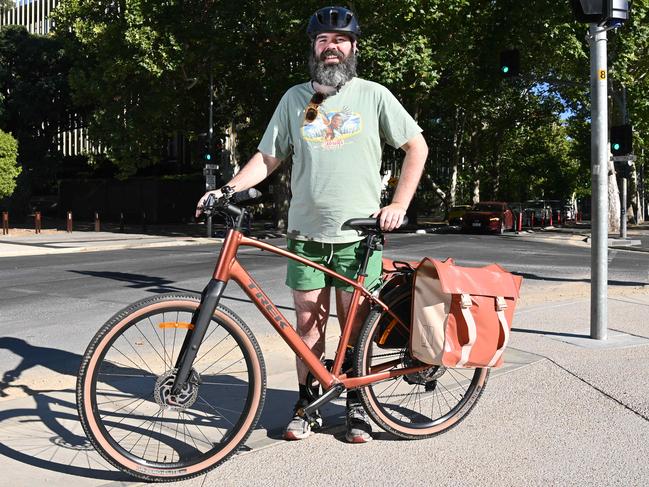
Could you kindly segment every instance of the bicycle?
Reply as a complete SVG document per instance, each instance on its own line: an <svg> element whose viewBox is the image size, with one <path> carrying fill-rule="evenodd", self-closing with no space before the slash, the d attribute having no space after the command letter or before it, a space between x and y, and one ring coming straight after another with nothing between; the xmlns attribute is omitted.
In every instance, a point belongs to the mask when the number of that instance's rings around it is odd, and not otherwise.
<svg viewBox="0 0 649 487"><path fill-rule="evenodd" d="M253 189L206 203L206 211L227 211L237 222L226 235L211 279L200 296L190 293L171 293L143 299L119 311L95 335L84 354L77 383L77 403L81 423L91 443L108 462L132 476L149 481L168 481L192 478L213 469L233 455L249 436L261 414L266 392L265 364L258 342L246 324L219 301L230 279L235 281L290 348L301 358L324 391L299 413L312 422L314 411L351 388L360 390L360 399L369 416L382 428L399 437L411 439L426 438L446 431L459 423L472 410L483 390L489 374L488 369L450 369L420 363L410 357L407 343L386 343L386 330L397 327L407 336L407 319L398 315L405 310L409 315L411 267L404 263L386 261L386 282L380 291L371 293L363 287L368 259L373 251L382 248L383 236L375 218L352 219L345 224L363 235L363 253L355 281L275 246L243 235L241 229L247 211L235 205L258 194ZM352 301L333 361L324 361L310 351L287 320L237 258L237 250L244 245L307 264L353 286ZM342 370L353 321L362 295L372 303L356 345L352 369Z"/></svg>

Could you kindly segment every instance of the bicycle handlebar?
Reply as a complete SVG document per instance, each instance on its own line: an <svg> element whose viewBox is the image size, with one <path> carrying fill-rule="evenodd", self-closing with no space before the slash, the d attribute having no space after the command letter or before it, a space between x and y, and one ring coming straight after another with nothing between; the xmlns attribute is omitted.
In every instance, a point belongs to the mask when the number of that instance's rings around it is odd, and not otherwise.
<svg viewBox="0 0 649 487"><path fill-rule="evenodd" d="M256 199L263 195L261 192L254 188L249 188L249 189L230 194L225 194L220 198L216 199L214 195L210 193L203 206L203 213L208 216L212 214L217 207L222 208L227 212L237 216L241 213L241 210L232 205L239 204L249 200Z"/></svg>

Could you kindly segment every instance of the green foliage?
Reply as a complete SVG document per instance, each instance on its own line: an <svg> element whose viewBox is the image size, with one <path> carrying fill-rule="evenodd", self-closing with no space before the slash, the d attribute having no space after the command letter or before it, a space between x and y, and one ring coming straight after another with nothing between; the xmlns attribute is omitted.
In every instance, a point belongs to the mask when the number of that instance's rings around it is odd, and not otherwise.
<svg viewBox="0 0 649 487"><path fill-rule="evenodd" d="M69 59L59 41L51 37L29 34L23 26L8 26L0 29L0 92L2 96L0 103L0 129L11 132L20 145L19 162L25 171L23 177L28 176L25 183L38 187L43 187L54 182L57 154L57 135L60 129L67 127L74 109L70 98L67 78L70 67Z"/></svg>
<svg viewBox="0 0 649 487"><path fill-rule="evenodd" d="M589 55L585 35L588 27L575 21L568 1L470 0L358 0L347 2L360 18L363 35L360 42L359 74L388 86L418 120L431 147L427 178L447 193L454 190L460 202L468 202L478 181L485 198L516 200L543 196L560 198L589 190ZM255 0L196 0L189 2L177 0L66 0L54 14L60 40L75 56L70 78L77 106L90 109L89 133L125 175L160 161L166 139L177 131L193 139L207 130L209 74L215 77L215 124L217 133L232 125L238 136L240 159L250 157L279 98L289 86L308 79L307 56L310 46L304 31L310 14L322 5L321 1ZM646 146L649 132L648 72L649 29L647 21L648 0L635 0L631 21L617 33L611 33L611 80L627 87L629 113L639 133L637 143ZM503 80L497 70L500 50L517 47L521 54L521 77ZM450 186L456 170L458 187Z"/></svg>
<svg viewBox="0 0 649 487"><path fill-rule="evenodd" d="M15 139L9 134L0 129L0 199L13 195L16 185L16 180L22 169L17 163L18 145Z"/></svg>

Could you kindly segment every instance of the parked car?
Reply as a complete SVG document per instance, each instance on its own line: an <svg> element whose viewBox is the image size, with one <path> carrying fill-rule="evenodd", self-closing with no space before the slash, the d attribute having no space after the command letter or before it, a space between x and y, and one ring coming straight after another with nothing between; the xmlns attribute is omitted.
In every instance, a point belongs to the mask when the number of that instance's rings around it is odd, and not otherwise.
<svg viewBox="0 0 649 487"><path fill-rule="evenodd" d="M513 214L507 203L503 202L480 202L473 206L474 207L463 216L462 230L467 231L481 231L496 232L501 234L506 231L514 229L514 223Z"/></svg>
<svg viewBox="0 0 649 487"><path fill-rule="evenodd" d="M458 206L453 206L449 209L447 217L448 225L455 226L462 226L463 218L467 211L471 209L471 205L456 205Z"/></svg>
<svg viewBox="0 0 649 487"><path fill-rule="evenodd" d="M546 200L527 200L525 204L523 220L523 226L538 226L542 224L542 222L549 222L550 216L552 209Z"/></svg>

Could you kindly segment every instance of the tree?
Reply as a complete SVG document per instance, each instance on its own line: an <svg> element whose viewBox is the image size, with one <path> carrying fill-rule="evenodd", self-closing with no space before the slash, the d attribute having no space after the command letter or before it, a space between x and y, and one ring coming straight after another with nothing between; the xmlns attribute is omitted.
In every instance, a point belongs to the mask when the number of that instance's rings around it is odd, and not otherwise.
<svg viewBox="0 0 649 487"><path fill-rule="evenodd" d="M19 154L18 161L23 170L20 189L29 193L30 188L45 189L54 184L57 165L61 158L58 152L58 133L68 127L72 119L73 110L67 78L70 67L69 60L59 41L50 37L30 34L23 26L8 26L0 29L0 92L3 96L0 100L0 129L11 132L19 144Z"/></svg>
<svg viewBox="0 0 649 487"><path fill-rule="evenodd" d="M0 129L0 199L11 196L15 189L16 185L16 181L22 169L17 165L18 145L15 139L9 134Z"/></svg>
<svg viewBox="0 0 649 487"><path fill-rule="evenodd" d="M568 2L500 0L357 0L347 3L360 17L363 34L360 44L360 75L388 86L420 123L432 149L424 181L446 203L465 202L474 195L508 200L547 196L562 198L589 192L589 59L585 25L576 22ZM161 159L164 141L178 131L191 139L206 131L209 73L216 79L215 131L229 130L238 142L238 158L245 161L253 152L279 98L290 85L306 80L309 43L304 32L310 14L323 4L318 1L258 0L254 1L198 0L192 2L143 0L68 0L54 13L59 36L77 56L70 76L77 105L90 108L89 133L126 176ZM628 88L629 112L638 131L638 146L645 145L649 126L649 104L643 95L649 87L647 55L649 32L646 22L647 0L633 2L633 19L617 34L611 34L614 56L610 73ZM498 52L515 47L521 52L521 76L503 80L498 71ZM279 174L277 205L286 207L289 173ZM398 164L401 154L386 150L385 162Z"/></svg>

